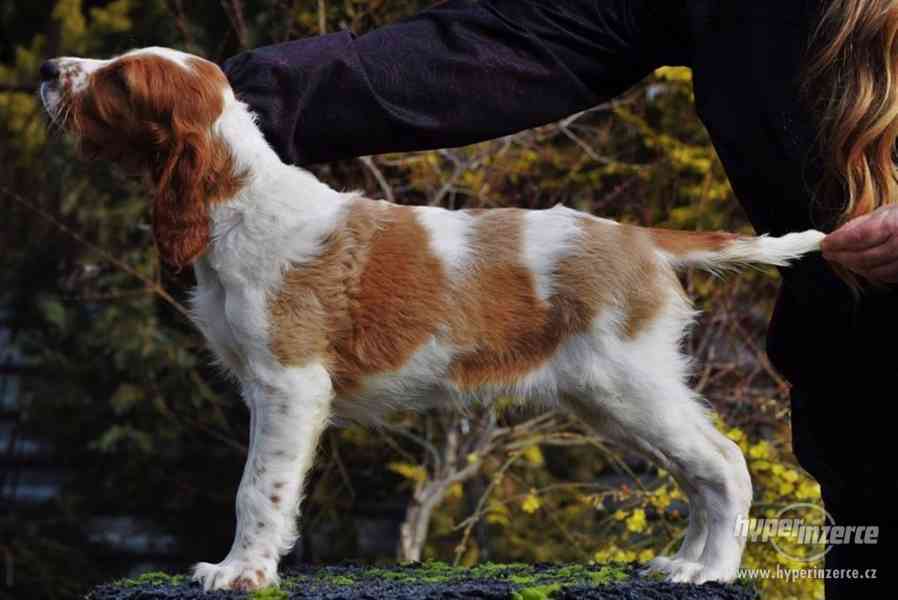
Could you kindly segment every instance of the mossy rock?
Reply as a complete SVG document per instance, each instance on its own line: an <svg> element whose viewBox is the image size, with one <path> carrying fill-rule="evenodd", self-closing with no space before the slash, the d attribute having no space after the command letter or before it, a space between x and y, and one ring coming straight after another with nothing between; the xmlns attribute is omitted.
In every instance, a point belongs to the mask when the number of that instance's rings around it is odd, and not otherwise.
<svg viewBox="0 0 898 600"><path fill-rule="evenodd" d="M639 574L635 567L622 565L539 564L535 565L486 563L470 568L453 567L440 561L387 567L347 565L321 567L309 566L284 572L280 588L269 588L251 593L233 592L203 592L200 586L183 575L173 576L156 572L98 587L88 595L88 600L190 600L211 599L288 600L310 599L333 600L441 600L446 599L519 600L754 600L760 597L755 589L741 584L727 585L712 583L702 585L674 584Z"/></svg>

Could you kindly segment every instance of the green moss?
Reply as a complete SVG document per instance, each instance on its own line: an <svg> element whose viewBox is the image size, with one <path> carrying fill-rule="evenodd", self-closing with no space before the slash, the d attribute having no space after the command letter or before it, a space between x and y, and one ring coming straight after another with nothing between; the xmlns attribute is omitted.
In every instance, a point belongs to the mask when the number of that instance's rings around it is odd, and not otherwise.
<svg viewBox="0 0 898 600"><path fill-rule="evenodd" d="M333 576L326 576L319 578L322 582L338 586L352 586L356 581L351 577L343 575L335 575Z"/></svg>
<svg viewBox="0 0 898 600"><path fill-rule="evenodd" d="M527 570L532 569L530 565L523 563L507 563L503 564L499 563L486 562L474 566L469 569L469 573L473 576L479 578L500 577L512 571L519 570Z"/></svg>
<svg viewBox="0 0 898 600"><path fill-rule="evenodd" d="M552 582L567 584L585 583L595 585L604 585L628 579L629 575L625 570L618 567L604 566L597 571L587 565L574 564L561 566L541 572L537 572L530 568L517 567L516 571L502 573L500 570L495 573L499 577L517 585L530 587L534 586L538 587Z"/></svg>
<svg viewBox="0 0 898 600"><path fill-rule="evenodd" d="M174 576L158 571L144 573L134 578L123 579L116 582L116 585L123 587L135 587L143 585L152 585L156 586L167 585L178 585L187 581L186 575L176 575Z"/></svg>
<svg viewBox="0 0 898 600"><path fill-rule="evenodd" d="M585 584L598 586L610 584L628 579L630 575L622 568L610 566L604 566L596 570L587 565L573 564L560 566L539 572L525 565L516 565L511 569L496 569L494 572L504 579L520 587L512 593L512 600L548 600L555 592L568 585Z"/></svg>
<svg viewBox="0 0 898 600"><path fill-rule="evenodd" d="M519 574L509 575L505 577L508 581L517 585L528 586L535 584L540 577L531 573L529 574Z"/></svg>
<svg viewBox="0 0 898 600"><path fill-rule="evenodd" d="M441 561L430 561L405 569L369 568L359 577L384 579L406 583L422 582L429 583L441 583L465 579L495 579L509 582L517 586L528 587L537 587L558 583L566 584L581 583L603 584L625 579L629 577L623 569L611 567L604 567L597 571L588 565L562 565L537 572L531 565L520 563L501 564L488 562L470 567L456 567Z"/></svg>
<svg viewBox="0 0 898 600"><path fill-rule="evenodd" d="M370 579L383 579L407 584L422 583L443 583L473 579L493 579L511 584L514 590L512 597L516 600L548 600L553 593L565 586L576 585L605 585L628 579L629 575L625 569L613 566L598 567L584 564L568 564L538 569L523 563L502 564L487 562L469 568L453 566L443 561L429 561L424 563L395 568L383 568L375 567L343 574L338 570L322 569L316 572L286 577L282 580L280 587L271 587L256 591L247 597L251 600L286 600L291 590L308 585L350 587ZM137 577L116 582L123 587L177 585L189 580L185 575L172 576L158 571L143 574Z"/></svg>
<svg viewBox="0 0 898 600"><path fill-rule="evenodd" d="M418 576L401 571L392 571L385 569L377 568L373 568L364 572L364 576L366 577L391 580L395 581L408 582L418 581Z"/></svg>
<svg viewBox="0 0 898 600"><path fill-rule="evenodd" d="M460 567L454 567L443 561L426 561L416 572L419 576L419 580L429 583L439 583L446 582L466 574L467 569Z"/></svg>
<svg viewBox="0 0 898 600"><path fill-rule="evenodd" d="M553 593L561 589L562 585L557 583L556 584L552 584L522 588L512 593L511 600L548 600Z"/></svg>
<svg viewBox="0 0 898 600"><path fill-rule="evenodd" d="M288 593L279 587L271 586L253 592L247 597L251 600L288 600Z"/></svg>
<svg viewBox="0 0 898 600"><path fill-rule="evenodd" d="M593 584L604 585L627 580L630 576L626 571L618 567L604 566L598 571L591 571L589 574L589 579Z"/></svg>
<svg viewBox="0 0 898 600"><path fill-rule="evenodd" d="M364 574L365 577L379 578L406 583L420 582L431 583L443 583L469 575L469 570L463 567L455 567L441 561L428 561L411 569L405 570L392 570L377 568L368 569Z"/></svg>

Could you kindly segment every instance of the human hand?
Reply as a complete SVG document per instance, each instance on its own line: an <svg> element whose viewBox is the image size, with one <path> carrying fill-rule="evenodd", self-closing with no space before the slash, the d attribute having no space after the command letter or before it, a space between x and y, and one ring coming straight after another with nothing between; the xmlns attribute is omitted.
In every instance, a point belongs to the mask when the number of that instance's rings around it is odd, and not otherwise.
<svg viewBox="0 0 898 600"><path fill-rule="evenodd" d="M870 281L879 284L898 283L898 206L890 205L878 209L867 215L855 218L824 238L822 245L823 254L826 259L839 264Z"/></svg>

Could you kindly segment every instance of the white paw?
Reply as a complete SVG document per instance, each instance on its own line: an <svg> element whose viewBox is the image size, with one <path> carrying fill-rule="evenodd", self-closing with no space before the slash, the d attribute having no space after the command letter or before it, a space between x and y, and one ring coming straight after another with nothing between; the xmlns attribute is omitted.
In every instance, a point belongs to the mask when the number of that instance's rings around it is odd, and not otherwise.
<svg viewBox="0 0 898 600"><path fill-rule="evenodd" d="M208 563L199 563L194 566L193 580L202 583L204 591L217 590L228 590L251 591L278 584L276 565L262 562L253 562L245 560L226 559L220 563L216 564Z"/></svg>
<svg viewBox="0 0 898 600"><path fill-rule="evenodd" d="M701 563L679 559L672 559L668 572L668 577L669 581L677 583L699 583L703 582L703 577L702 573L705 568Z"/></svg>
<svg viewBox="0 0 898 600"><path fill-rule="evenodd" d="M715 581L727 583L731 582L735 579L736 573L734 570L721 568L717 565L707 566L698 562L674 558L672 559L664 559L669 563L665 568L663 572L667 573L669 581L677 583L686 583L701 584L706 582Z"/></svg>
<svg viewBox="0 0 898 600"><path fill-rule="evenodd" d="M658 556L647 563L644 569L645 574L659 573L669 574L672 568L674 559L670 557Z"/></svg>

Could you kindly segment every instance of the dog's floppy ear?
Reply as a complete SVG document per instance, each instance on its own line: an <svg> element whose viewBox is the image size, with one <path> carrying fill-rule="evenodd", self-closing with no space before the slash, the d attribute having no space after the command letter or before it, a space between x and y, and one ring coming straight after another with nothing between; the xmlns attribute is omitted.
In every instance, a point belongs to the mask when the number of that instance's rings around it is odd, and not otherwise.
<svg viewBox="0 0 898 600"><path fill-rule="evenodd" d="M156 57L142 57L124 62L122 67L124 84L136 121L134 139L139 139L156 189L153 211L153 231L161 257L167 263L179 269L189 264L204 252L210 240L209 206L225 172L220 170L227 165L215 143L212 125L223 109L222 88L226 83L213 65L195 59L184 67Z"/></svg>
<svg viewBox="0 0 898 600"><path fill-rule="evenodd" d="M209 131L180 122L174 117L171 137L168 141L167 156L154 177L157 187L153 210L153 231L160 255L165 262L180 269L189 264L204 252L210 240L208 200L206 180L210 172L212 159L211 136Z"/></svg>

